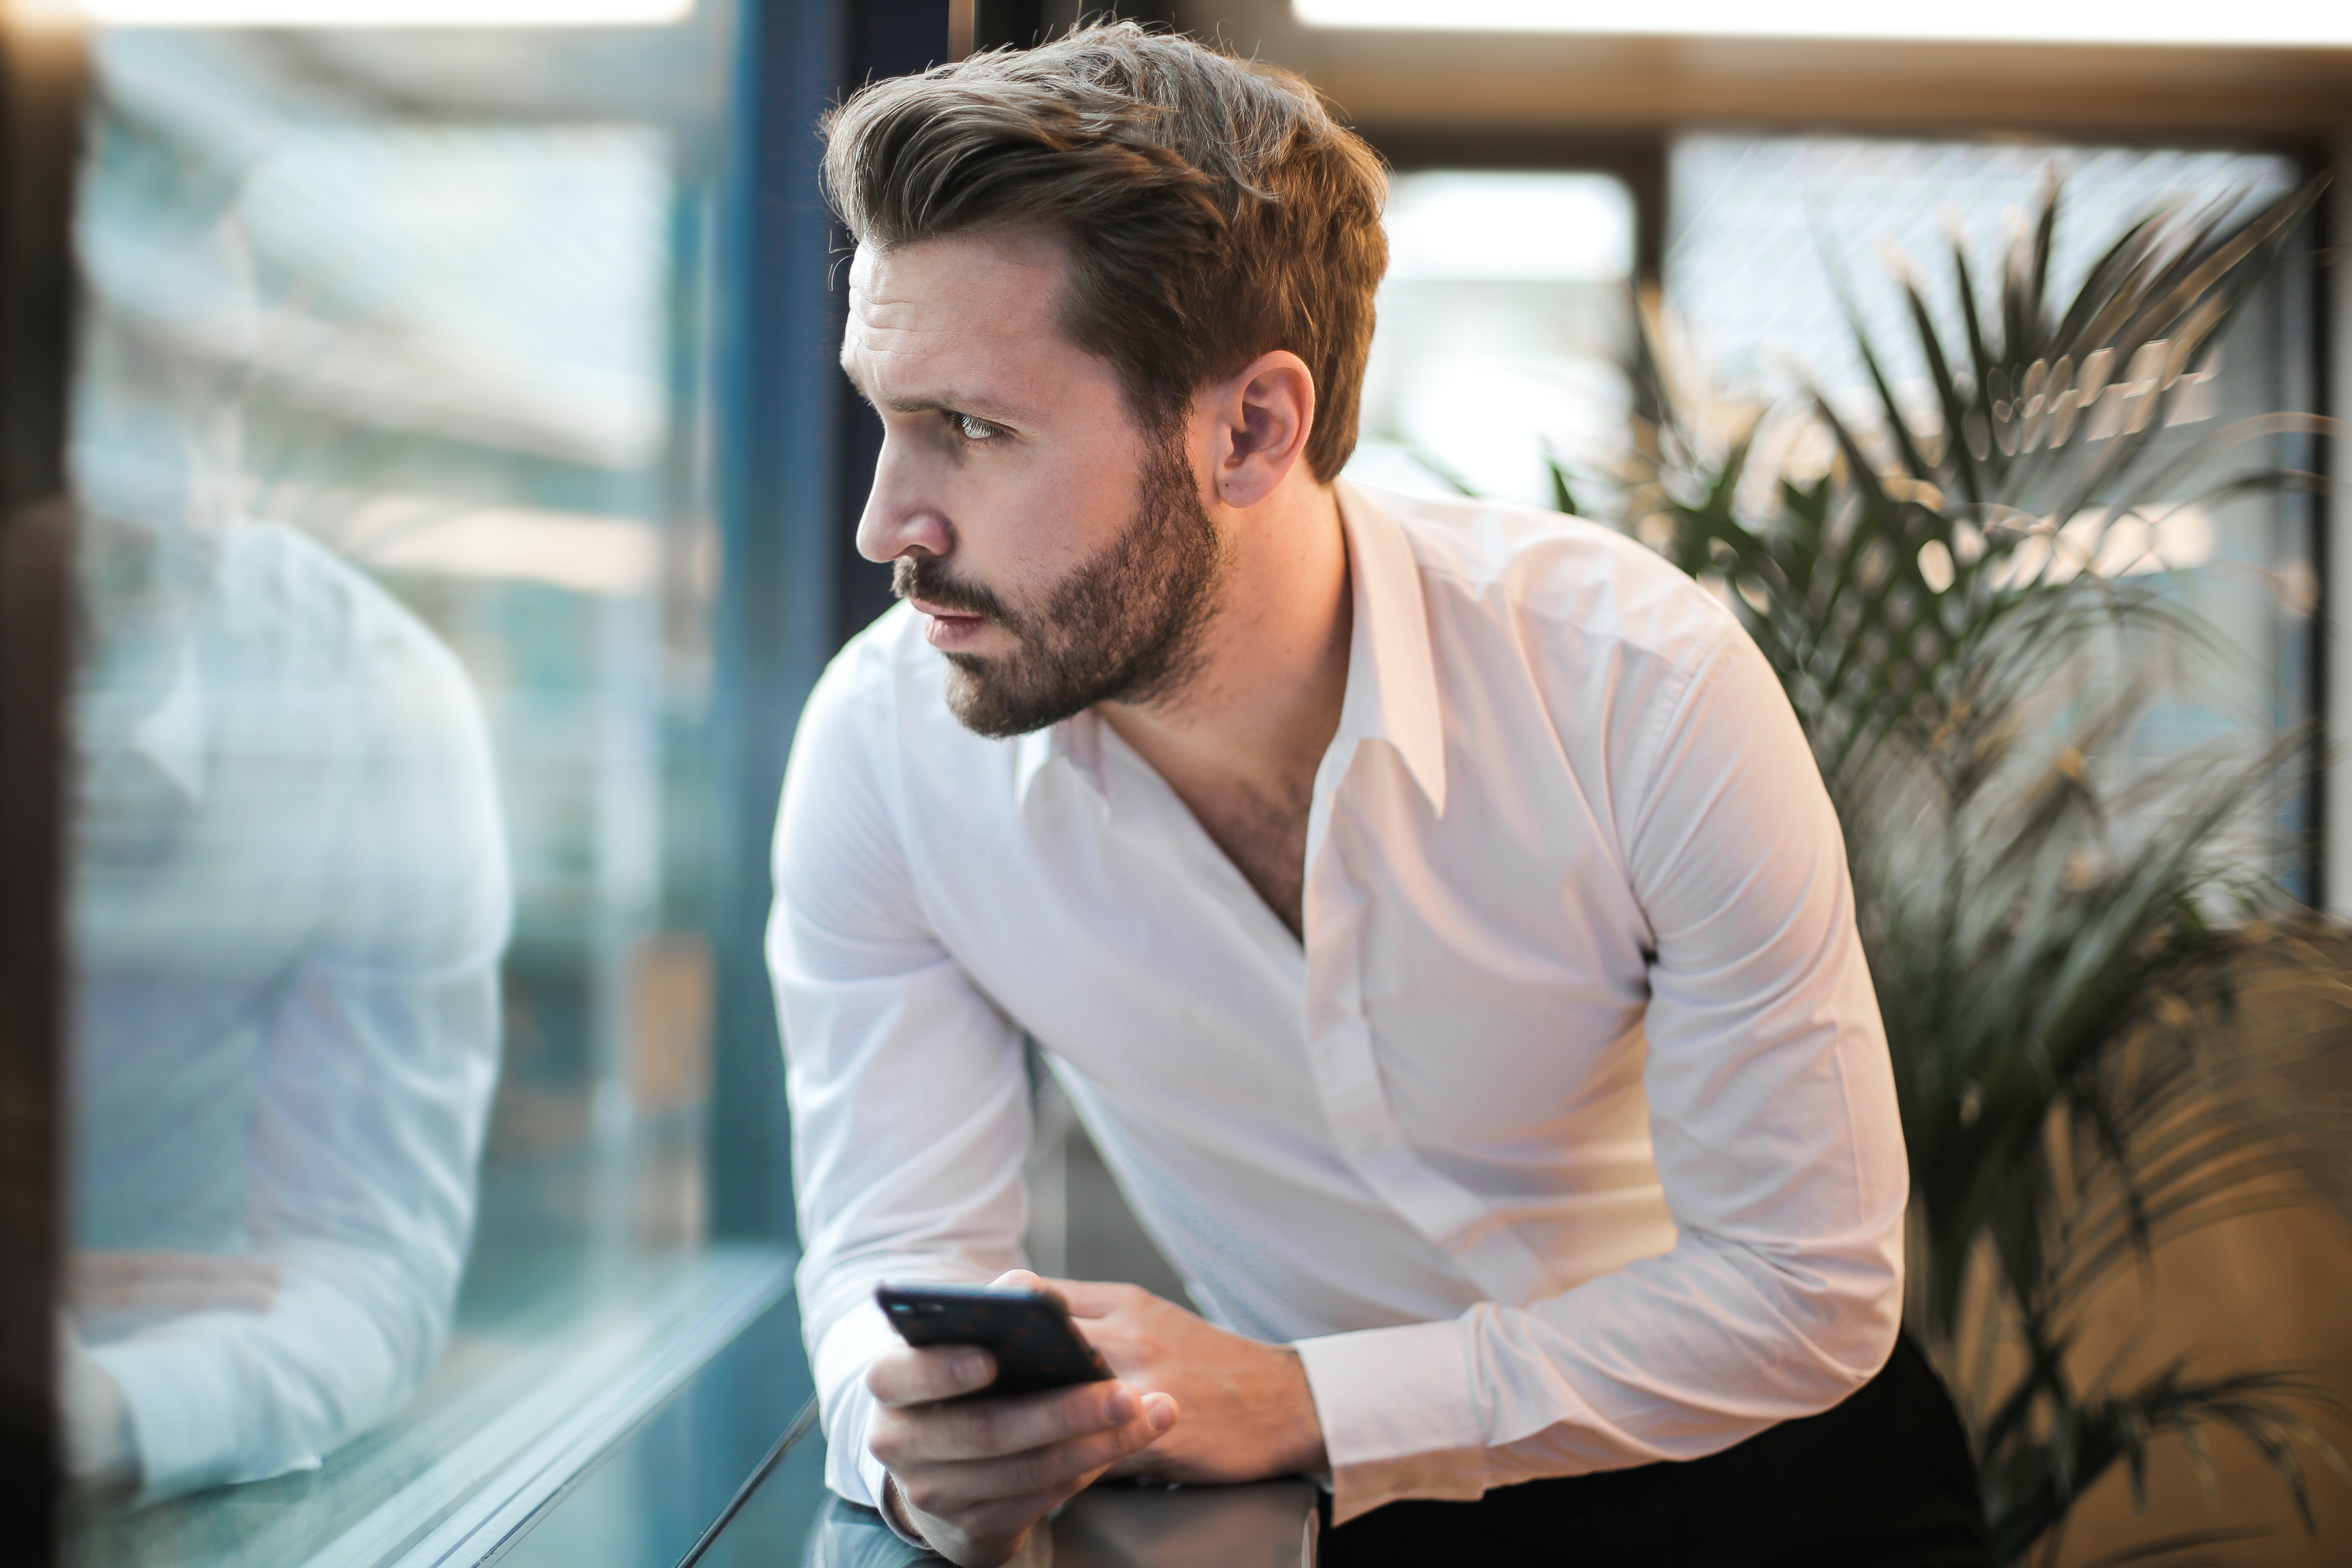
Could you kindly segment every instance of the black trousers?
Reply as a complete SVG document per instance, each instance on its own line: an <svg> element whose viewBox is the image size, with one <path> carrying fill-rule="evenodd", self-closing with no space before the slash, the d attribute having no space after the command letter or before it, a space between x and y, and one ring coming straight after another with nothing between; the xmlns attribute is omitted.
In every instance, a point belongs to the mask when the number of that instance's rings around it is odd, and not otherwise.
<svg viewBox="0 0 2352 1568"><path fill-rule="evenodd" d="M1969 1449L1954 1406L1923 1354L1905 1333L1888 1363L1873 1380L1830 1411L1781 1424L1722 1452L1700 1459L1506 1486L1474 1502L1411 1500L1389 1504L1322 1535L1320 1568L1474 1568L1555 1563L1572 1568L1981 1568L1990 1562L1989 1542Z"/></svg>

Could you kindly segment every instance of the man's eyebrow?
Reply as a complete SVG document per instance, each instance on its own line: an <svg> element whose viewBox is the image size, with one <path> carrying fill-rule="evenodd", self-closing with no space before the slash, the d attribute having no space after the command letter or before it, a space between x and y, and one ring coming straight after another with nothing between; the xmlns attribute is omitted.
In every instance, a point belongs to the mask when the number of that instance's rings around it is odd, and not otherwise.
<svg viewBox="0 0 2352 1568"><path fill-rule="evenodd" d="M898 413L918 413L933 411L974 414L980 413L979 400L961 398L950 394L938 397L902 397L872 399L878 406Z"/></svg>
<svg viewBox="0 0 2352 1568"><path fill-rule="evenodd" d="M855 389L873 406L901 414L942 412L970 415L991 421L1018 422L1022 414L984 396L962 395L950 391L937 396L877 398L860 381L845 351L841 359L842 368Z"/></svg>

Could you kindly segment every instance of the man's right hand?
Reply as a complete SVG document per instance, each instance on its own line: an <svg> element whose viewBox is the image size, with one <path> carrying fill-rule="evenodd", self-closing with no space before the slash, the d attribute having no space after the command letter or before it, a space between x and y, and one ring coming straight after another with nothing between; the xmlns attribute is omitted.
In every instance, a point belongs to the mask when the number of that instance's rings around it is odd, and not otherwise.
<svg viewBox="0 0 2352 1568"><path fill-rule="evenodd" d="M1019 1552L1032 1526L1122 1458L1148 1446L1179 1418L1175 1401L1164 1393L1143 1394L1123 1382L1103 1381L1040 1393L946 1403L985 1387L996 1375L992 1359L978 1347L899 1347L878 1357L867 1373L867 1386L878 1403L868 1447L891 1474L902 1520L942 1555L965 1568L993 1568ZM1034 1277L1019 1270L997 1282L1037 1287Z"/></svg>

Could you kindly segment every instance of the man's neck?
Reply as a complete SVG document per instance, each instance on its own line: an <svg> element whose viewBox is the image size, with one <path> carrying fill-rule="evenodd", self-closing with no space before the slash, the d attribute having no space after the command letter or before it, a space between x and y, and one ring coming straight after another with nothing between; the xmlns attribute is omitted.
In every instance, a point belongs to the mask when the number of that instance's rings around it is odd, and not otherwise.
<svg viewBox="0 0 2352 1568"><path fill-rule="evenodd" d="M1347 683L1352 607L1346 546L1335 495L1328 486L1286 482L1257 507L1223 518L1230 553L1215 617L1206 628L1198 668L1181 691L1150 705L1103 703L1097 711L1164 778L1293 932L1298 932L1305 824L1316 772L1338 728Z"/></svg>

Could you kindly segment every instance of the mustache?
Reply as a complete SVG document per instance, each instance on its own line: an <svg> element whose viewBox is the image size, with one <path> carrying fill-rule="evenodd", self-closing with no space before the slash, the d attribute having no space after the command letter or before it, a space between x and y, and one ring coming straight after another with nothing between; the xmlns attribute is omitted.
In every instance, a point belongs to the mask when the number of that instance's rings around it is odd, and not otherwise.
<svg viewBox="0 0 2352 1568"><path fill-rule="evenodd" d="M939 608L956 613L984 616L1010 627L1015 619L998 595L982 584L965 583L951 576L940 558L929 555L900 557L893 565L892 593L899 599L918 598Z"/></svg>

